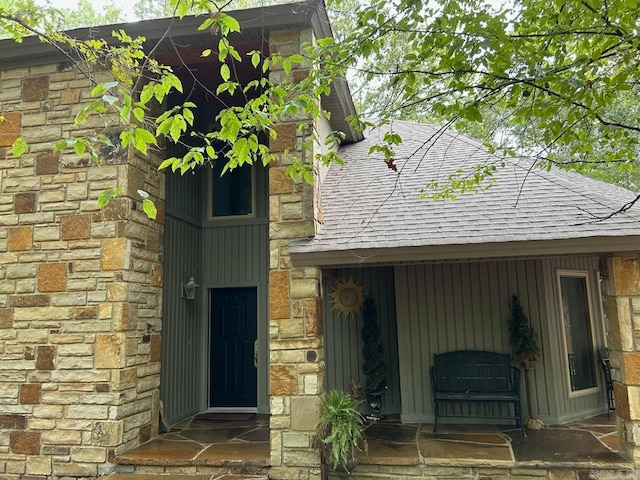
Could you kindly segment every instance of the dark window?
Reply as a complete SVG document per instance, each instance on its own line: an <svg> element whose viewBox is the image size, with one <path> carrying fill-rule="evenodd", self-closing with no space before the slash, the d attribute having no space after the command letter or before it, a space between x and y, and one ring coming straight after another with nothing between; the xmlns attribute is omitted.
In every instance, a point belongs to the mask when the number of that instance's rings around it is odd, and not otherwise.
<svg viewBox="0 0 640 480"><path fill-rule="evenodd" d="M219 159L215 164L212 173L212 186L211 207L212 217L219 217L245 215L249 215L253 214L253 197L252 166L246 164L231 171L228 171L221 175L224 162Z"/></svg>

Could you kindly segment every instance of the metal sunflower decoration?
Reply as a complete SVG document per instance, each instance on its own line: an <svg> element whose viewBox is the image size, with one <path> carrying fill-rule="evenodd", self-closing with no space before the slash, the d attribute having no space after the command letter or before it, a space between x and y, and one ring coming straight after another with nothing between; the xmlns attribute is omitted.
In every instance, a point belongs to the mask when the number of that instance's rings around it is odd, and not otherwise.
<svg viewBox="0 0 640 480"><path fill-rule="evenodd" d="M338 281L330 294L332 306L332 309L347 319L354 315L358 314L362 308L364 297L364 291L363 287L355 282L351 278L347 281Z"/></svg>

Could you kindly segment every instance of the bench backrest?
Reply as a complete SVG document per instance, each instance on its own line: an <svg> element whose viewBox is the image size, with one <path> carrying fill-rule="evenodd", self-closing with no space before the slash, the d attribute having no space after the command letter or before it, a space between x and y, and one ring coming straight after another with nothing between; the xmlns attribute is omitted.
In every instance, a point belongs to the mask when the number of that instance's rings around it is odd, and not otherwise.
<svg viewBox="0 0 640 480"><path fill-rule="evenodd" d="M514 382L510 355L494 352L463 350L434 355L434 365L431 370L432 381L436 390L442 392L501 392L514 391Z"/></svg>

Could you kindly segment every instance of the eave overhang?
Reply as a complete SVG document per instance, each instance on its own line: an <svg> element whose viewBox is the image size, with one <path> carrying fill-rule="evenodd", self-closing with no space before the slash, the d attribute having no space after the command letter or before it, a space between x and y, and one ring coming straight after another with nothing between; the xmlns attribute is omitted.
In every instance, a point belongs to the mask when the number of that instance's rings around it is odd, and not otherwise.
<svg viewBox="0 0 640 480"><path fill-rule="evenodd" d="M609 237L605 236L552 240L466 244L436 245L412 247L369 248L359 249L325 250L316 249L312 250L302 243L291 243L290 253L293 264L297 267L314 266L327 267L404 264L428 262L467 261L475 261L483 259L504 259L520 257L545 257L561 255L612 255L616 254L635 255L640 253L640 236Z"/></svg>

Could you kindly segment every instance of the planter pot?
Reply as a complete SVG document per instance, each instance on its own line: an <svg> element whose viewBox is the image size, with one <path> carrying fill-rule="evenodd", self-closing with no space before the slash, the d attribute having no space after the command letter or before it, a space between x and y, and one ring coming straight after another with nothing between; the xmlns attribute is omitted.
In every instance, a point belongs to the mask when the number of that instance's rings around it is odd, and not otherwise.
<svg viewBox="0 0 640 480"><path fill-rule="evenodd" d="M373 411L364 418L369 421L379 421L384 419L386 417L381 413L381 409L383 402L385 392L383 391L378 392L374 392L367 395L367 401Z"/></svg>
<svg viewBox="0 0 640 480"><path fill-rule="evenodd" d="M352 454L347 460L346 465L339 465L335 466L331 460L332 456L331 454L332 448L332 444L328 444L322 443L322 455L323 461L327 468L333 471L340 473L345 473L350 474L356 467L359 463L356 450Z"/></svg>

